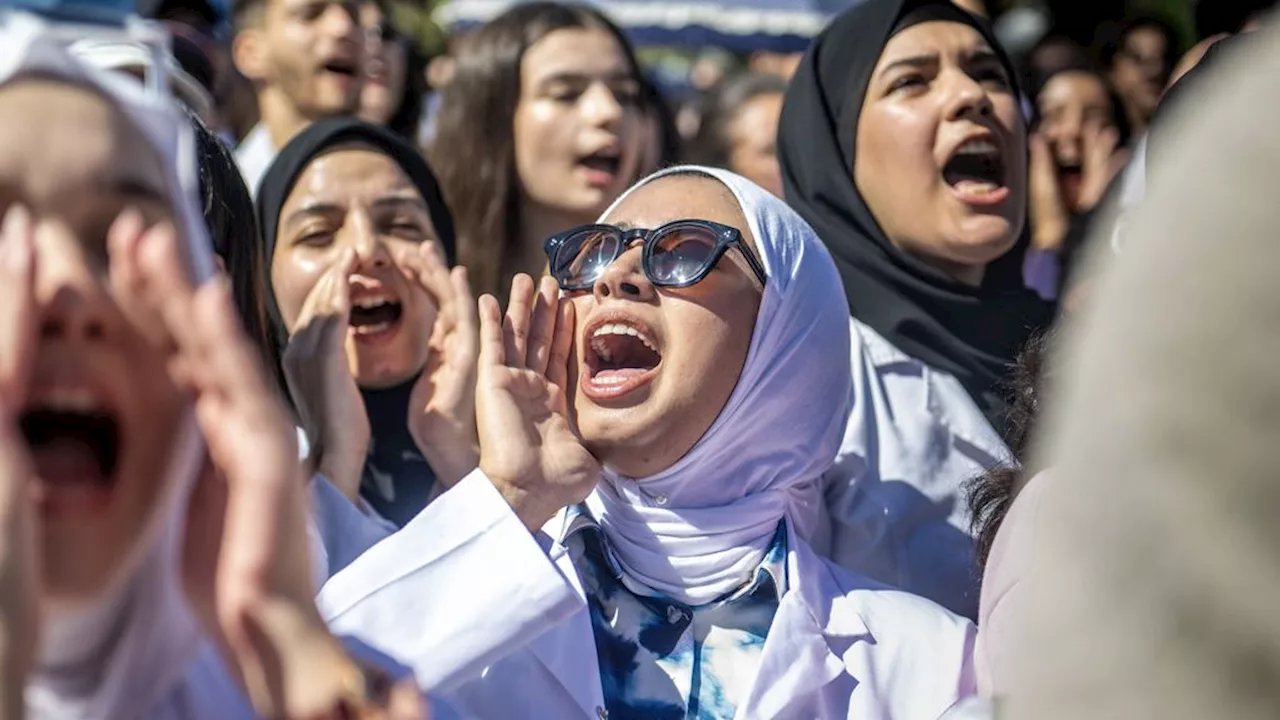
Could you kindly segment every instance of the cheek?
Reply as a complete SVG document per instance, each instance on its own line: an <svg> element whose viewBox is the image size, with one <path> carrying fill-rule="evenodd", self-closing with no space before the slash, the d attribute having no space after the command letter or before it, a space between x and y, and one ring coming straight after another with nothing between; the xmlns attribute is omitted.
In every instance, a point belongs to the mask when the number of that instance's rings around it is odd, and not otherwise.
<svg viewBox="0 0 1280 720"><path fill-rule="evenodd" d="M291 328L296 321L308 296L328 266L318 254L286 253L278 256L272 264L271 277L272 288L285 323Z"/></svg>
<svg viewBox="0 0 1280 720"><path fill-rule="evenodd" d="M855 174L864 193L876 194L875 187L902 198L906 192L917 192L931 184L937 179L937 168L933 156L936 125L920 114L903 108L889 106L865 115L859 126Z"/></svg>

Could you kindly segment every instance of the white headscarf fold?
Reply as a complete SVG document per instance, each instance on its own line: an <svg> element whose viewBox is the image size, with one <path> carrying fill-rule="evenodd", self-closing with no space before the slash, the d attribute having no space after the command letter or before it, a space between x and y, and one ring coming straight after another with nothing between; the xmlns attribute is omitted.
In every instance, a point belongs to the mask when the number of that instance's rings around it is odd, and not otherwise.
<svg viewBox="0 0 1280 720"><path fill-rule="evenodd" d="M183 599L177 557L182 546L186 503L201 457L201 442L191 412L185 413L169 471L152 515L108 590L82 608L58 611L45 619L38 668L26 688L27 716L35 720L95 718L118 720L149 717L182 680L199 653L207 647ZM166 172L165 185L187 256L198 279L210 277L214 266L207 234L195 201L194 145L187 120L172 101L147 91L135 80L86 66L73 59L44 22L29 14L0 14L0 86L25 76L52 78L92 90L114 103L154 147Z"/></svg>
<svg viewBox="0 0 1280 720"><path fill-rule="evenodd" d="M847 309L842 282L828 252L811 228L784 202L743 178L724 170L687 166L663 170L641 181L610 207L605 218L635 189L672 174L703 174L727 186L741 207L768 277L745 364L734 390L714 424L685 456L658 476L626 479L606 467L603 482L587 501L624 572L634 580L684 604L702 605L743 586L761 563L780 520L786 519L800 538L806 537L821 510L820 476L834 463L852 401Z"/></svg>

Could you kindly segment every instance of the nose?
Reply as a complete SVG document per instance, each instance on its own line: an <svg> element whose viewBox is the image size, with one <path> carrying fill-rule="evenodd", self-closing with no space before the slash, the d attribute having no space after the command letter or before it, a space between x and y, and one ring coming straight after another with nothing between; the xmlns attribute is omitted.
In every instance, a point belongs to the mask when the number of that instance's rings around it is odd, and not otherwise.
<svg viewBox="0 0 1280 720"><path fill-rule="evenodd" d="M592 292L597 304L610 297L643 302L653 299L656 294L656 290L645 275L642 266L642 246L638 244L628 249L602 272L593 285Z"/></svg>
<svg viewBox="0 0 1280 720"><path fill-rule="evenodd" d="M945 87L947 101L946 110L947 119L951 120L968 119L975 120L992 114L994 109L992 101L986 89L965 71L958 69L954 69L946 74L948 78Z"/></svg>
<svg viewBox="0 0 1280 720"><path fill-rule="evenodd" d="M390 251L383 238L377 231L371 218L368 213L357 210L351 213L343 229L347 236L344 242L355 250L358 270L368 270L390 266L392 261Z"/></svg>
<svg viewBox="0 0 1280 720"><path fill-rule="evenodd" d="M598 82L592 84L580 99L582 112L591 125L613 129L622 117L623 109L612 91L603 83Z"/></svg>
<svg viewBox="0 0 1280 720"><path fill-rule="evenodd" d="M112 336L118 323L111 310L115 305L110 301L103 282L106 259L88 257L79 241L64 227L51 223L41 223L36 230L37 273L35 291L40 314L39 323L41 339L80 343L100 343Z"/></svg>

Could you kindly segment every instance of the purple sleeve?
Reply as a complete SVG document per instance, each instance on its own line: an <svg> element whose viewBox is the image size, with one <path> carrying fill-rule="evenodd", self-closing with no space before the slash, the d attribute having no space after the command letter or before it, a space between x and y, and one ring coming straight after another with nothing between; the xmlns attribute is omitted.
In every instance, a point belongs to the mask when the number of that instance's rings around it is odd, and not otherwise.
<svg viewBox="0 0 1280 720"><path fill-rule="evenodd" d="M1033 247L1028 249L1025 256L1023 268L1024 284L1035 292L1044 300L1050 301L1058 298L1061 271L1059 254L1055 251L1038 249Z"/></svg>

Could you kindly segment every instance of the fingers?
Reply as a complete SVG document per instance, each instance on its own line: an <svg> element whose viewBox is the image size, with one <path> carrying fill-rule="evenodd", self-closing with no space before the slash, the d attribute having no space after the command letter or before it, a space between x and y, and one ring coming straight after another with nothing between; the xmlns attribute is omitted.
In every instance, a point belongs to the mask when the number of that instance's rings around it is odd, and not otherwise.
<svg viewBox="0 0 1280 720"><path fill-rule="evenodd" d="M459 347L469 362L474 362L478 352L478 325L477 304L471 300L472 292L467 272L464 267L457 267L450 272L450 280L457 303L454 303L454 324L460 340Z"/></svg>
<svg viewBox="0 0 1280 720"><path fill-rule="evenodd" d="M517 368L525 366L528 338L535 293L533 281L528 275L521 273L513 278L504 325L505 358L508 365Z"/></svg>
<svg viewBox="0 0 1280 720"><path fill-rule="evenodd" d="M307 326L320 317L341 318L344 329L349 318L350 308L350 293L348 279L354 271L358 261L356 253L350 248L343 248L334 263L319 279L308 294L291 331L295 333Z"/></svg>
<svg viewBox="0 0 1280 720"><path fill-rule="evenodd" d="M409 251L402 253L398 259L398 263L409 279L422 287L435 301L439 310L443 312L457 300L463 300L456 295L456 287L452 282L449 268L437 242L432 241L423 243Z"/></svg>
<svg viewBox="0 0 1280 720"><path fill-rule="evenodd" d="M489 294L484 294L477 301L479 322L479 362L481 368L505 365L505 347L503 325L499 304L496 298Z"/></svg>
<svg viewBox="0 0 1280 720"><path fill-rule="evenodd" d="M550 355L550 351L556 329L559 300L559 285L553 278L543 277L540 283L533 310L526 362L526 367L540 374L546 375Z"/></svg>
<svg viewBox="0 0 1280 720"><path fill-rule="evenodd" d="M562 390L566 390L569 364L571 358L575 329L575 306L570 299L560 299L558 303L553 338L548 366L545 374L548 380Z"/></svg>
<svg viewBox="0 0 1280 720"><path fill-rule="evenodd" d="M0 228L0 401L18 409L23 406L34 357L39 316L35 295L35 271L34 226L28 211L22 205L14 205L7 213Z"/></svg>

